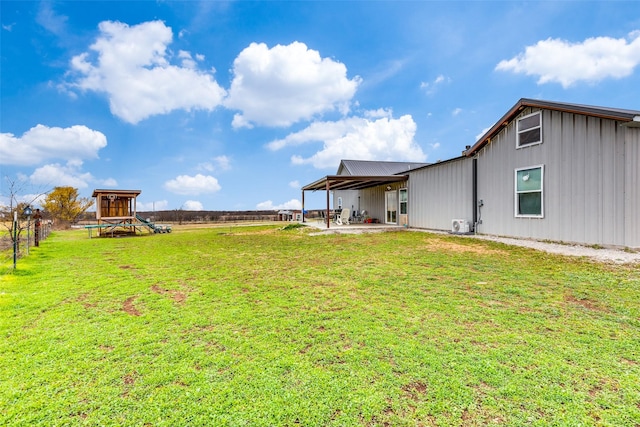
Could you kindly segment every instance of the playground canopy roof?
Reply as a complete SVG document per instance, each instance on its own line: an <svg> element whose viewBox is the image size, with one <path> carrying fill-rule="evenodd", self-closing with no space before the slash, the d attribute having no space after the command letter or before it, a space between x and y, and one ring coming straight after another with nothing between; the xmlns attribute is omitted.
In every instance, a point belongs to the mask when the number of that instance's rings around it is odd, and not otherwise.
<svg viewBox="0 0 640 427"><path fill-rule="evenodd" d="M119 196L135 198L141 193L141 190L125 190L103 189L97 189L93 191L92 197L97 197L103 194L113 194Z"/></svg>

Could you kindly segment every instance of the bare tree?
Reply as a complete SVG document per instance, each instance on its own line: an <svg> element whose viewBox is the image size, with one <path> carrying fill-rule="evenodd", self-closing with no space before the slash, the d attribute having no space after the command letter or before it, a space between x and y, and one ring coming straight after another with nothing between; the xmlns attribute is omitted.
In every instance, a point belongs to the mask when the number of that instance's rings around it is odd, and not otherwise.
<svg viewBox="0 0 640 427"><path fill-rule="evenodd" d="M175 221L179 223L179 225L182 225L185 215L184 206L184 204L178 208L174 210L175 214Z"/></svg>
<svg viewBox="0 0 640 427"><path fill-rule="evenodd" d="M6 184L1 186L0 213L0 221L4 229L8 230L8 236L2 236L0 243L0 247L6 248L19 243L21 234L26 227L26 219L23 214L25 208L32 205L39 198L45 195L46 193L31 194L26 200L19 201L20 194L24 194L26 183L11 178L6 175L5 180ZM18 221L14 230L14 219L17 215Z"/></svg>

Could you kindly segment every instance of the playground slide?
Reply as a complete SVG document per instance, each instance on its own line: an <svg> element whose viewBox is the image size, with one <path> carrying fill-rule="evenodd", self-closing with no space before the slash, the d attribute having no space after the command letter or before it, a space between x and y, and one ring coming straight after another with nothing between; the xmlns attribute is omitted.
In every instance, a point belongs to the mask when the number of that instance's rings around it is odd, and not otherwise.
<svg viewBox="0 0 640 427"><path fill-rule="evenodd" d="M146 226L155 233L160 233L171 232L171 227L169 226L157 225L149 221L142 217L138 214L136 214L136 219Z"/></svg>

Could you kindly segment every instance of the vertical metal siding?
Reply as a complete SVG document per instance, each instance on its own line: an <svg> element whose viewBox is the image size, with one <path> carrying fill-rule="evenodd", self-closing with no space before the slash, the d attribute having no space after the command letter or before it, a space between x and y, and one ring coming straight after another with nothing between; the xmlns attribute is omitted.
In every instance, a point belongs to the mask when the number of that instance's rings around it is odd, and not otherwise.
<svg viewBox="0 0 640 427"><path fill-rule="evenodd" d="M434 165L410 172L408 195L408 219L410 227L430 229L451 230L451 219L465 219L471 223L473 216L472 158L463 158L456 160Z"/></svg>
<svg viewBox="0 0 640 427"><path fill-rule="evenodd" d="M639 246L640 213L639 138L640 129L622 127L615 121L560 112L543 110L543 144L519 149L515 148L515 121L512 122L478 153L478 198L483 200L482 216L483 224L477 229L481 233L591 244ZM515 218L514 169L544 164L544 218ZM521 116L536 111L528 107L522 111Z"/></svg>
<svg viewBox="0 0 640 427"><path fill-rule="evenodd" d="M385 216L385 202L384 195L385 187L375 187L373 188L362 190L362 200L361 198L362 209L366 210L369 217L376 219L383 224Z"/></svg>
<svg viewBox="0 0 640 427"><path fill-rule="evenodd" d="M343 201L342 208L349 208L352 213L355 208L357 211L359 191L357 190L341 190L339 191L335 191L333 197L333 205L334 209L338 209L338 197L342 197L342 203Z"/></svg>
<svg viewBox="0 0 640 427"><path fill-rule="evenodd" d="M367 215L371 218L377 219L380 223L384 223L385 219L385 196L386 186L380 186L361 190L361 209L367 211ZM396 184L391 187L395 189L402 187L401 185Z"/></svg>
<svg viewBox="0 0 640 427"><path fill-rule="evenodd" d="M624 153L625 161L624 191L625 230L625 245L634 248L640 248L640 128L626 128Z"/></svg>
<svg viewBox="0 0 640 427"><path fill-rule="evenodd" d="M353 209L358 210L358 197L360 197L360 210L366 210L369 217L376 219L383 224L385 220L385 193L387 185L384 185L360 190L348 190L336 191L334 194L334 206L337 206L337 196L343 196L343 207ZM407 187L407 182L388 184L395 190Z"/></svg>

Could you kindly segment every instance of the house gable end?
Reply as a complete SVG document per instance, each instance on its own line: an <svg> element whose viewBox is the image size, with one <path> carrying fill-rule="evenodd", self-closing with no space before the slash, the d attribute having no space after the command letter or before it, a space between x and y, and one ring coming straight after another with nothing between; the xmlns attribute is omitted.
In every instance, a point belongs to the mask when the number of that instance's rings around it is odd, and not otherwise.
<svg viewBox="0 0 640 427"><path fill-rule="evenodd" d="M575 104L562 103L522 98L471 147L464 154L468 156L472 156L498 136L502 131L523 116L523 112L530 112L548 110L619 121L624 126L635 127L636 123L640 123L640 111Z"/></svg>

